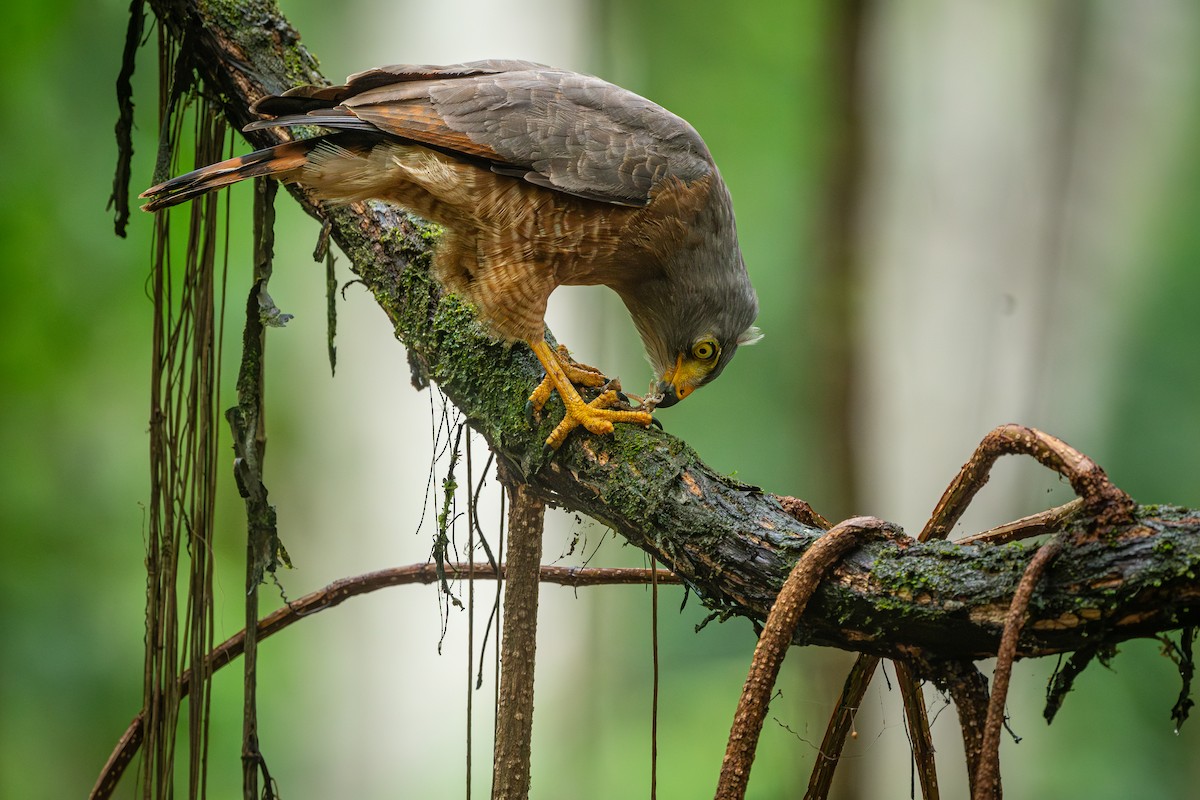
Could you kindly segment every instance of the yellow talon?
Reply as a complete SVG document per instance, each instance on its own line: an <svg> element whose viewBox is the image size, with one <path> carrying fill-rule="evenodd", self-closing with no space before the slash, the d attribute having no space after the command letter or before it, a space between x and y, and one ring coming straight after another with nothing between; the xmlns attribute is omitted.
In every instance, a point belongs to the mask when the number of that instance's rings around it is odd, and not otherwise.
<svg viewBox="0 0 1200 800"><path fill-rule="evenodd" d="M543 339L529 344L546 371L546 377L533 392L529 401L535 410L540 411L549 397L552 390L557 390L563 401L566 411L563 419L546 440L547 447L558 449L572 430L581 425L594 434L603 435L612 432L614 423L620 422L649 426L653 421L650 412L615 410L610 407L620 402L616 390L609 389L590 403L584 402L574 385L602 386L607 381L598 370L571 362L565 346L553 351Z"/></svg>
<svg viewBox="0 0 1200 800"><path fill-rule="evenodd" d="M608 379L596 368L575 362L571 359L568 349L560 343L557 348L551 352L556 356L564 374L569 382L574 385L597 387L604 385ZM556 387L548 369L546 376L530 396L529 401L535 412L540 412ZM535 349L535 353L544 364L543 356Z"/></svg>

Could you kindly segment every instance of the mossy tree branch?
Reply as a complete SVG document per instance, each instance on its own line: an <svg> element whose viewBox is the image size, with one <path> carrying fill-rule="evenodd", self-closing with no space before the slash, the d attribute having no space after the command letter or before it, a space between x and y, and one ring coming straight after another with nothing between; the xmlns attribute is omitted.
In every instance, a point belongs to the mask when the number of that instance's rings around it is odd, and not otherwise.
<svg viewBox="0 0 1200 800"><path fill-rule="evenodd" d="M576 433L555 455L541 453L553 413L536 429L525 420L524 403L539 376L539 365L525 347L506 348L489 339L461 301L441 293L426 269L437 230L381 203L324 209L293 187L292 193L310 214L330 224L332 235L391 321L410 354L415 377L436 381L514 474L543 499L594 516L671 568L713 609L763 620L792 566L820 531L790 517L780 499L712 472L684 442L661 432L621 426L611 438ZM812 600L795 640L900 658L917 654L936 661L994 655L1007 607L1035 546L1019 543L961 546L896 538L867 545L847 557ZM1143 506L1134 522L1080 546L1050 569L1034 598L1018 653L1023 656L1064 652L1200 622L1200 510ZM251 120L247 108L253 100L296 84L323 81L298 36L273 3L262 0L150 0L155 16L181 41L208 89L219 93L227 117L239 127ZM246 136L257 147L280 141L280 132L258 131ZM1091 529L1095 522L1080 511L1067 525Z"/></svg>

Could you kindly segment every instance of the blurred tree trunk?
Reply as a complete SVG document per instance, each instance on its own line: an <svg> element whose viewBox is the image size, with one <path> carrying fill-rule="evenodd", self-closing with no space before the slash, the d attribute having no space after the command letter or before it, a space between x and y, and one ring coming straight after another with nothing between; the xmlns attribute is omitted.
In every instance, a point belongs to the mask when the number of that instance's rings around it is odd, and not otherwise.
<svg viewBox="0 0 1200 800"><path fill-rule="evenodd" d="M909 526L920 524L930 509L924 498L938 491L962 458L957 446L1002 421L1019 420L1089 446L1101 461L1110 461L1108 439L1116 418L1112 387L1121 381L1123 342L1139 319L1135 298L1155 277L1153 221L1165 211L1164 174L1178 159L1183 119L1195 105L1195 73L1195 8L1173 0L1136 7L1085 2L981 4L937 0L926 4L881 4L868 51L866 113L871 116L869 203L862 220L862 316L859 322L860 437L864 509ZM1008 469L1000 471L962 525L969 531L1064 500L1046 494L1063 488ZM1176 64L1179 77L1165 75L1163 63Z"/></svg>
<svg viewBox="0 0 1200 800"><path fill-rule="evenodd" d="M863 65L869 21L875 12L871 0L834 0L825 4L830 17L825 74L829 77L825 96L829 107L825 188L822 197L825 213L818 215L817 240L822 243L814 274L818 323L814 358L823 377L820 418L827 421L820 450L822 462L828 466L828 506L821 511L837 520L858 513L860 476L856 435L859 407L855 382L860 373L856 331L857 291L862 281L860 214L867 171ZM838 800L870 797L860 774L866 762L850 758L841 765L830 796ZM823 685L839 687L848 668L842 659L829 659L824 665ZM804 793L808 777L797 769L797 797ZM836 688L827 695L837 697Z"/></svg>

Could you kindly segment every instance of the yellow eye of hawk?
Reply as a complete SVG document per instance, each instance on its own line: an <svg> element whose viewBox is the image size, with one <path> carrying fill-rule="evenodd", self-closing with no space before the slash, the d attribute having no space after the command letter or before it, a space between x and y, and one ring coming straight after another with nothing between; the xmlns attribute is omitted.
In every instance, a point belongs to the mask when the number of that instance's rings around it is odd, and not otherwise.
<svg viewBox="0 0 1200 800"><path fill-rule="evenodd" d="M702 361L709 361L715 358L719 352L719 348L717 342L709 337L696 342L692 348L692 356L696 359Z"/></svg>

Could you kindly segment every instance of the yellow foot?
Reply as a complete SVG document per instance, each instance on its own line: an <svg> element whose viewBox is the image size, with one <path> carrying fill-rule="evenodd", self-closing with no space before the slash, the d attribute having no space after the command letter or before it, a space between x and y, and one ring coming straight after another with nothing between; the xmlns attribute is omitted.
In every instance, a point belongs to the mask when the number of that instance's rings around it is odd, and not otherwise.
<svg viewBox="0 0 1200 800"><path fill-rule="evenodd" d="M568 349L560 343L556 349L552 351L566 378L571 384L598 388L607 382L607 378L596 368L575 362L570 357ZM550 371L547 369L546 375L528 399L534 413L540 413L553 391L557 388ZM541 361L543 357L535 348L535 353Z"/></svg>
<svg viewBox="0 0 1200 800"><path fill-rule="evenodd" d="M543 339L529 344L546 371L546 377L530 397L530 404L533 410L540 411L549 397L552 390L558 391L566 410L564 418L546 440L547 448L558 449L571 431L581 425L591 432L600 435L611 433L615 422L630 423L648 426L654 422L650 412L616 409L610 408L622 401L616 390L610 388L590 403L583 401L574 385L601 386L607 382L598 370L571 362L565 347L560 346L557 351L551 349Z"/></svg>
<svg viewBox="0 0 1200 800"><path fill-rule="evenodd" d="M650 412L626 410L615 410L610 407L620 402L618 394L615 390L607 390L590 402L568 411L546 441L546 446L551 449L558 449L572 430L581 425L594 434L602 435L611 433L616 422L639 424L647 427L654 422Z"/></svg>

